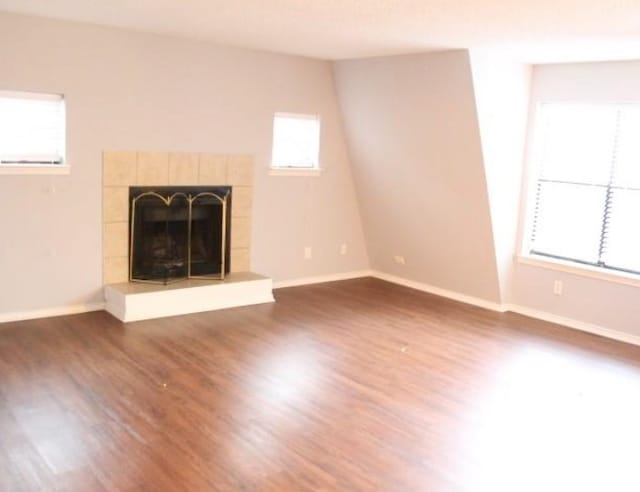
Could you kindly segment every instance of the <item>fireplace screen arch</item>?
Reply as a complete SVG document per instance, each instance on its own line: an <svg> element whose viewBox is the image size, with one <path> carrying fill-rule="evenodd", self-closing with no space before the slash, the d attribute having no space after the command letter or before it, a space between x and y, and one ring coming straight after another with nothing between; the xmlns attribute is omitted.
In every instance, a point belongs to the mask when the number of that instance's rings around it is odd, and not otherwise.
<svg viewBox="0 0 640 492"><path fill-rule="evenodd" d="M214 187L130 187L129 281L167 284L188 278L223 279L229 270L231 187L218 186Z"/></svg>

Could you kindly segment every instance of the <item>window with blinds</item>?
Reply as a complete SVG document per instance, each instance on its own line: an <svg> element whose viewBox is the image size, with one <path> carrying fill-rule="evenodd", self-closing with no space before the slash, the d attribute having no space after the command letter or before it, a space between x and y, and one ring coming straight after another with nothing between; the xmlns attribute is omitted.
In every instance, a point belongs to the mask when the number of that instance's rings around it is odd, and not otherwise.
<svg viewBox="0 0 640 492"><path fill-rule="evenodd" d="M281 168L290 169L319 169L320 118L316 115L276 113L274 117L273 128L272 168L277 169Z"/></svg>
<svg viewBox="0 0 640 492"><path fill-rule="evenodd" d="M527 250L531 254L554 258L607 269L640 274L640 104L594 104L542 103L538 109L534 157L536 168L534 204Z"/></svg>
<svg viewBox="0 0 640 492"><path fill-rule="evenodd" d="M65 144L65 115L64 98L60 95L33 93L0 91L0 166L35 166L55 166L64 164Z"/></svg>

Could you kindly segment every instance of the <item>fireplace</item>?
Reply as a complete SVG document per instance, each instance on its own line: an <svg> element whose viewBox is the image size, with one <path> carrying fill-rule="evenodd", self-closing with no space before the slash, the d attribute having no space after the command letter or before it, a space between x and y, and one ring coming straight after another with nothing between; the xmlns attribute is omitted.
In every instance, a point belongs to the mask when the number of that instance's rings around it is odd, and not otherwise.
<svg viewBox="0 0 640 492"><path fill-rule="evenodd" d="M155 187L129 187L129 281L167 284L188 278L221 279L230 271L231 204L231 186L159 186Z"/></svg>

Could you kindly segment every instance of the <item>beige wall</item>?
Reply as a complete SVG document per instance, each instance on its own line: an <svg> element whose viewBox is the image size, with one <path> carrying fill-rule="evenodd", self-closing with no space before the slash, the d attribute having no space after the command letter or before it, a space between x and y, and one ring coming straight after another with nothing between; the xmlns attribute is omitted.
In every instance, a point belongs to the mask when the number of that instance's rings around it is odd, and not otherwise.
<svg viewBox="0 0 640 492"><path fill-rule="evenodd" d="M469 58L467 51L451 51L438 53L377 58L336 63L336 80L350 148L363 221L372 267L386 273L490 301L499 301L500 297L490 215ZM394 262L394 255L405 256L406 266Z"/></svg>
<svg viewBox="0 0 640 492"><path fill-rule="evenodd" d="M102 297L101 160L102 150L129 150L247 154L255 156L255 172L251 261L252 269L279 280L357 270L369 267L333 83L331 65L325 62L222 47L180 39L0 13L0 88L7 89L65 93L67 103L68 159L73 169L70 176L0 176L0 271L3 281L0 290L0 314L99 301ZM271 148L272 114L277 111L319 113L322 119L321 159L324 172L318 178L272 177L267 172ZM304 246L313 246L313 259L303 260ZM347 243L350 251L344 257L338 253L341 243Z"/></svg>
<svg viewBox="0 0 640 492"><path fill-rule="evenodd" d="M533 309L631 334L640 335L640 288L525 264L515 263L510 302ZM629 62L595 63L537 66L533 68L531 108L541 101L617 101L640 102L640 61ZM555 296L552 291L554 280L562 280L564 287L562 296Z"/></svg>
<svg viewBox="0 0 640 492"><path fill-rule="evenodd" d="M282 280L369 268L334 87L331 63L223 47L172 38L0 13L0 89L60 92L67 97L69 176L0 176L0 270L4 287L0 287L0 314L94 302L102 299L101 158L103 150L162 150L254 155L255 167L251 259L252 269ZM527 68L501 64L475 53L449 52L338 62L335 66L335 81L342 105L372 268L391 274L487 300L512 304L640 335L639 288L519 263L511 260L520 243L514 243L516 185L521 168L517 158L527 87ZM640 101L640 62L534 66L532 79L531 106L542 100L613 100ZM271 118L275 111L319 113L323 120L321 158L324 171L319 178L271 177L267 171L271 147ZM551 288L555 279L564 281L564 295L554 296ZM303 260L303 247L313 246L313 260ZM501 145L502 132L510 134L508 149ZM407 265L394 264L394 255L404 255ZM338 254L342 242L350 246L347 256Z"/></svg>

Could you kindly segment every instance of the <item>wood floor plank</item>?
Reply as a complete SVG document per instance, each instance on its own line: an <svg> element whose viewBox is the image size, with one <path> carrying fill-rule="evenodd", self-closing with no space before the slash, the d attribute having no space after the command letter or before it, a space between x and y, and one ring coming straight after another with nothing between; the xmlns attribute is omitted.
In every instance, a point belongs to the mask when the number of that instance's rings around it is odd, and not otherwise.
<svg viewBox="0 0 640 492"><path fill-rule="evenodd" d="M124 324L102 312L0 325L0 490L103 491L415 491L444 492L639 491L640 482L636 461L640 451L640 348L512 314L494 313L369 278L277 290L275 304Z"/></svg>

